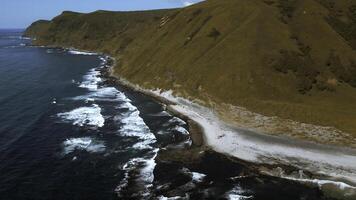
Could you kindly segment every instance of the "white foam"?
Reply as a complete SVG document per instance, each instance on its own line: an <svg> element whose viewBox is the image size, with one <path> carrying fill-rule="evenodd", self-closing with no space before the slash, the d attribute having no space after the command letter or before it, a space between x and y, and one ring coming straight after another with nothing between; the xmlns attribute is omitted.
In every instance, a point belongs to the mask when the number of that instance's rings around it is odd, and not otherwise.
<svg viewBox="0 0 356 200"><path fill-rule="evenodd" d="M138 149L153 149L150 145L156 142L155 136L151 133L149 129L140 116L140 113L136 107L131 104L131 100L127 98L125 94L119 91L114 87L105 87L99 88L98 85L102 80L99 76L101 73L94 68L89 71L84 77L84 81L82 83L79 87L87 88L91 91L89 94L72 98L74 100L85 100L86 102L95 101L116 101L121 103L117 108L126 110L122 115L114 117L122 123L122 125L119 130L119 133L123 136L131 137L135 137L140 140L132 147ZM103 61L106 61L106 59L102 57L99 58Z"/></svg>
<svg viewBox="0 0 356 200"><path fill-rule="evenodd" d="M20 39L25 40L31 40L31 38L29 37L25 37L21 36Z"/></svg>
<svg viewBox="0 0 356 200"><path fill-rule="evenodd" d="M172 123L178 123L180 125L186 125L186 122L181 119L177 117L174 117L167 122Z"/></svg>
<svg viewBox="0 0 356 200"><path fill-rule="evenodd" d="M125 102L118 106L119 109L127 109L127 110L132 112L136 110L137 108L134 106L128 101L126 102Z"/></svg>
<svg viewBox="0 0 356 200"><path fill-rule="evenodd" d="M192 172L192 178L193 182L197 182L198 183L203 181L206 176L205 174L200 173L196 172Z"/></svg>
<svg viewBox="0 0 356 200"><path fill-rule="evenodd" d="M153 114L150 115L152 116L156 116L163 117L168 116L166 117L171 116L168 112L164 111L161 112Z"/></svg>
<svg viewBox="0 0 356 200"><path fill-rule="evenodd" d="M90 107L83 107L72 110L73 111L58 114L58 116L62 118L65 121L69 121L73 123L73 125L83 126L88 125L88 126L103 127L104 125L105 120L103 116L101 114L101 109L98 105L94 104Z"/></svg>
<svg viewBox="0 0 356 200"><path fill-rule="evenodd" d="M149 149L151 155L153 152L153 155L136 158L132 159L122 167L125 172L125 177L115 191L119 193L127 186L130 178L134 178L137 185L138 183L138 188L140 188L138 192L141 197L146 197L150 195L150 189L152 185L154 178L153 172L156 165L155 160L157 153L159 149L152 146L156 141L156 139L154 135L141 117L139 111L131 102L131 100L126 97L125 94L120 92L118 96L121 102L118 108L123 110L121 114L115 117L116 120L120 122L120 127L118 131L120 135L127 137L133 137L138 139L139 141L131 147L141 150L144 149L146 150ZM139 173L138 177L129 177L129 173L133 170L137 170L139 167Z"/></svg>
<svg viewBox="0 0 356 200"><path fill-rule="evenodd" d="M86 55L90 56L95 55L99 55L98 53L83 51L81 51L72 49L67 51L69 52L67 53L74 55Z"/></svg>
<svg viewBox="0 0 356 200"><path fill-rule="evenodd" d="M3 38L10 39L21 39L23 37L19 36L8 36Z"/></svg>
<svg viewBox="0 0 356 200"><path fill-rule="evenodd" d="M96 100L92 98L86 98L85 101L85 103L94 102Z"/></svg>
<svg viewBox="0 0 356 200"><path fill-rule="evenodd" d="M20 45L16 45L18 46L8 46L2 47L5 49L10 49L23 47Z"/></svg>
<svg viewBox="0 0 356 200"><path fill-rule="evenodd" d="M119 130L120 135L130 137L135 137L139 139L140 141L134 145L133 144L133 148L140 149L152 149L151 145L155 143L156 139L154 135L150 130L148 126L145 124L144 120L140 117L140 113L138 109L133 105L129 102L132 102L122 93L121 92L120 99L125 101L127 101L122 103L119 107L119 108L128 110L115 118L120 121L122 124Z"/></svg>
<svg viewBox="0 0 356 200"><path fill-rule="evenodd" d="M86 88L90 90L91 91L96 91L98 88L98 84L103 81L102 80L99 76L100 74L100 72L95 69L91 69L86 75L84 75L83 79L84 79L82 83L79 86L79 87L84 88Z"/></svg>
<svg viewBox="0 0 356 200"><path fill-rule="evenodd" d="M154 134L152 134L147 126L139 115L141 113L136 109L132 111L129 110L128 113L124 114L122 118L121 119L121 123L123 124L119 130L120 134L124 136L131 137L135 137L142 141L139 142L133 146L134 148L143 149L148 148L148 149L152 148L150 145L156 142L156 138L155 138ZM133 108L132 104L127 108L132 110ZM129 105L131 104L126 104Z"/></svg>
<svg viewBox="0 0 356 200"><path fill-rule="evenodd" d="M153 174L156 164L155 159L159 150L158 148L152 151L154 155L149 158L134 158L127 162L122 168L125 172L125 176L123 180L122 180L115 190L116 192L120 194L120 193L124 188L128 186L129 180L130 178L134 178L135 182L139 188L139 191L136 191L142 196L148 196L150 192L148 191L151 189L153 181L154 181L154 172ZM129 177L129 173L133 170L139 170L139 173L137 177Z"/></svg>
<svg viewBox="0 0 356 200"><path fill-rule="evenodd" d="M122 96L123 94L113 87L101 87L103 88L99 88L93 89L93 91L86 95L78 96L70 99L76 100L80 100L93 101L97 100L102 101L121 101L126 100L122 98ZM93 88L95 87L91 87L89 88Z"/></svg>
<svg viewBox="0 0 356 200"><path fill-rule="evenodd" d="M161 200L176 200L189 199L189 197L183 197L179 196L171 197L159 196L158 199Z"/></svg>
<svg viewBox="0 0 356 200"><path fill-rule="evenodd" d="M92 153L99 153L104 152L106 147L105 147L104 143L100 141L96 141L89 137L84 137L80 138L75 138L67 139L67 140L63 142L64 150L64 154L68 154L73 152L76 150L83 150ZM73 160L75 160L74 157Z"/></svg>
<svg viewBox="0 0 356 200"><path fill-rule="evenodd" d="M226 196L227 199L232 200L242 200L251 199L254 197L252 196L247 196L243 195L244 191L239 186L235 186L231 191L227 192L225 196Z"/></svg>
<svg viewBox="0 0 356 200"><path fill-rule="evenodd" d="M333 185L337 187L337 188L341 190L350 189L355 189L356 191L356 187L354 187L343 182L327 180L313 179L294 178L292 178L294 177L282 177L289 180L292 180L300 182L309 183L319 186L319 188L321 188L325 185Z"/></svg>
<svg viewBox="0 0 356 200"><path fill-rule="evenodd" d="M54 50L52 49L48 49L47 48L46 53L50 54L54 53Z"/></svg>
<svg viewBox="0 0 356 200"><path fill-rule="evenodd" d="M188 129L187 131L184 127L178 126L174 126L176 127L172 128L180 133L184 134L185 135L189 135Z"/></svg>
<svg viewBox="0 0 356 200"><path fill-rule="evenodd" d="M103 64L107 62L107 59L101 56L98 58L102 61L102 65Z"/></svg>

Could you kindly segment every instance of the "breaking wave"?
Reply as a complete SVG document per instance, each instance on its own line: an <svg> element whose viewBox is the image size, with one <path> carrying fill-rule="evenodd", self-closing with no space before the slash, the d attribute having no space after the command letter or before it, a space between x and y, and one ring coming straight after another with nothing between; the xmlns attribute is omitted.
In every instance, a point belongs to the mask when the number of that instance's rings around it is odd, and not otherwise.
<svg viewBox="0 0 356 200"><path fill-rule="evenodd" d="M70 138L63 142L64 152L64 154L68 154L73 152L76 150L81 150L86 151L92 153L99 153L104 152L106 147L105 148L104 142L100 141L97 141L89 137L83 137L81 138Z"/></svg>
<svg viewBox="0 0 356 200"><path fill-rule="evenodd" d="M131 195L131 197L149 198L150 194L150 190L153 186L154 174L153 174L156 164L155 159L159 150L158 148L152 151L153 155L152 155L147 158L136 158L132 159L125 164L122 168L125 172L124 179L120 183L115 190L120 198L122 197L124 191L129 189L128 186L131 181L135 183L135 190L137 190L135 194Z"/></svg>
<svg viewBox="0 0 356 200"><path fill-rule="evenodd" d="M96 91L98 88L98 84L103 81L102 80L99 76L100 74L100 72L95 69L91 69L83 78L84 79L80 85L79 86L79 87L84 88L86 88L91 91Z"/></svg>
<svg viewBox="0 0 356 200"><path fill-rule="evenodd" d="M74 50L75 49L71 49L67 51L68 54L77 55L87 55L87 56L100 55L97 53L84 51Z"/></svg>
<svg viewBox="0 0 356 200"><path fill-rule="evenodd" d="M82 126L80 127L87 125L89 126L102 127L104 126L105 120L101 113L101 108L96 104L94 104L90 107L83 107L75 109L69 112L61 113L57 115L62 118L65 122L71 122L74 124L72 125Z"/></svg>
<svg viewBox="0 0 356 200"><path fill-rule="evenodd" d="M244 192L240 186L235 186L233 189L225 194L226 198L230 200L242 200L253 199L253 196L251 195L244 195L245 191Z"/></svg>

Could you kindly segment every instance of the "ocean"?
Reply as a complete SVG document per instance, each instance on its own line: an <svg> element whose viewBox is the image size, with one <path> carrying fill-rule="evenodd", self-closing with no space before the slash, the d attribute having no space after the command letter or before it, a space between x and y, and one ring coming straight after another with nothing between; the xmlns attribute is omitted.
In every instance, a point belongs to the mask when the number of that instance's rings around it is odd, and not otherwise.
<svg viewBox="0 0 356 200"><path fill-rule="evenodd" d="M312 200L327 199L317 186L259 174L252 169L249 164L238 162L205 148L196 148L192 144L187 123L182 119L166 111L165 107L150 97L113 83L102 73L107 69L109 58L104 55L67 49L39 47L31 46L31 39L22 37L22 30L0 30L0 200L7 200L43 200L138 199L214 199L295 200ZM192 158L197 154L201 154L197 160Z"/></svg>

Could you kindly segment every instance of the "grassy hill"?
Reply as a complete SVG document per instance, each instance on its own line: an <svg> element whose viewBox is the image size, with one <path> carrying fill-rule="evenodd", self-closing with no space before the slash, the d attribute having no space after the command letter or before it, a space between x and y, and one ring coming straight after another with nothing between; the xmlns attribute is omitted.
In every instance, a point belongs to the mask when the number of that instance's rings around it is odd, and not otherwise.
<svg viewBox="0 0 356 200"><path fill-rule="evenodd" d="M278 116L281 120L277 122L275 127L285 123L284 119L324 126L331 126L343 132L342 138L323 142L356 146L356 5L352 0L208 0L196 5L180 9L132 12L115 12L99 11L87 14L65 12L52 20L35 22L26 31L26 36L37 37L36 44L71 47L108 53L117 58L118 62L114 69L116 75L147 88L171 89L187 98L198 99L219 111L226 120L232 122L241 122L241 115L236 115L236 110L230 109L229 105L247 108L249 111L267 116ZM318 140L310 130L298 131L297 137ZM294 130L275 128L267 131L288 134ZM325 131L321 134L329 134L331 139L334 133ZM244 125L254 123L252 118Z"/></svg>

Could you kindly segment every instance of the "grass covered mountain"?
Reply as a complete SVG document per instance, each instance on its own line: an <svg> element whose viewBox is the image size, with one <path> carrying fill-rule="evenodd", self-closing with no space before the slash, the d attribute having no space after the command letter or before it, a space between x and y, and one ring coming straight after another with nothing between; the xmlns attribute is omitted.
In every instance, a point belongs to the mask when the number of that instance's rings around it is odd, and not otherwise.
<svg viewBox="0 0 356 200"><path fill-rule="evenodd" d="M317 141L323 136L322 142L337 144L348 144L356 148L356 2L352 0L208 0L201 3L180 9L128 12L117 12L99 11L87 14L64 12L50 21L39 21L32 24L26 31L25 35L36 38L35 44L70 47L107 53L118 59L113 73L145 88L172 90L182 96L193 99L198 99L206 105L215 109L225 120L238 125L255 128L272 133L279 133ZM310 129L293 127L294 121L336 128Z"/></svg>

